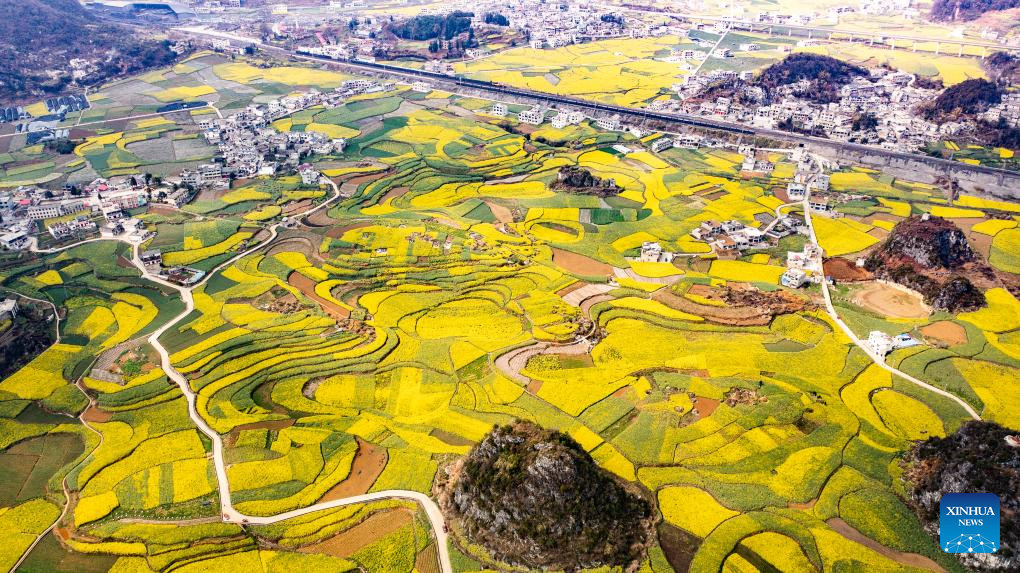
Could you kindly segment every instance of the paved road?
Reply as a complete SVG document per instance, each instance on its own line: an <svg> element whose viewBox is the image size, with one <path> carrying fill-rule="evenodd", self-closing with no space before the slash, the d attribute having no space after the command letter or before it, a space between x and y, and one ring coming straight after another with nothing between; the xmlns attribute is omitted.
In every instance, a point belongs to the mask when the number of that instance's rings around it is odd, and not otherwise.
<svg viewBox="0 0 1020 573"><path fill-rule="evenodd" d="M37 252L50 253L69 249L84 243L102 240L117 240L132 245L132 263L142 272L143 278L177 291L185 304L184 310L150 335L146 340L159 354L162 367L167 376L177 384L187 400L189 416L201 432L209 438L213 445L213 461L216 472L223 521L241 524L269 524L336 507L385 499L405 499L420 503L424 508L436 536L440 565L443 573L452 573L452 566L449 555L448 542L444 518L437 504L425 494L408 490L387 490L321 503L271 516L251 516L236 510L232 504L222 439L219 433L213 430L197 410L197 396L184 376L173 367L168 352L159 339L165 333L178 325L195 309L192 291L226 266L251 253L269 246L278 236L282 223L277 223L269 228L270 236L260 243L237 254L214 268L200 281L189 288L165 280L150 272L141 261L139 244L120 237L92 239L57 249L42 250ZM341 196L339 187L326 177L322 181L334 190L331 198L295 217L300 218L328 207Z"/></svg>
<svg viewBox="0 0 1020 573"><path fill-rule="evenodd" d="M705 64L713 55L727 36L730 30L727 27L719 37L717 41L708 52L705 57L691 73L688 77L688 80L697 76L697 75Z"/></svg>
<svg viewBox="0 0 1020 573"><path fill-rule="evenodd" d="M832 302L828 281L823 280L821 286L826 312L830 317L851 340L858 347L864 351L874 364L907 381L952 400L959 405L975 420L981 420L981 416L966 402L954 394L920 380L886 363L885 357L878 354L862 341L838 315ZM808 229L811 242L818 244L817 237L813 226L809 204L810 190L808 190L801 204ZM822 269L822 261L823 257L820 253L817 261L818 267Z"/></svg>

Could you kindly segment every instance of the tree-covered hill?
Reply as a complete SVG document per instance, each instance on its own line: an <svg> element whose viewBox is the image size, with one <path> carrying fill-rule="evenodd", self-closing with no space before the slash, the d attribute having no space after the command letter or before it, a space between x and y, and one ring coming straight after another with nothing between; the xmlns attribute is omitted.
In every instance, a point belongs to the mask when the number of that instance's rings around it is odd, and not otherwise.
<svg viewBox="0 0 1020 573"><path fill-rule="evenodd" d="M109 78L171 63L176 56L167 42L151 40L135 30L96 17L75 0L0 0L0 62L0 102L29 101L64 91L70 86L100 83ZM71 60L80 60L78 77L73 75Z"/></svg>

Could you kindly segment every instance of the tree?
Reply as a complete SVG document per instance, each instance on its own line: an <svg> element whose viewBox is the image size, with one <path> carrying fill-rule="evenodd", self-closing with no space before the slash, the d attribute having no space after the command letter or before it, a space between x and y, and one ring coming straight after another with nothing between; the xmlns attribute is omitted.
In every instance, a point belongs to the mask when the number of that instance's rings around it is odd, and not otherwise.
<svg viewBox="0 0 1020 573"><path fill-rule="evenodd" d="M490 12L485 14L484 18L484 22L487 24L499 26L504 26L504 27L509 25L509 21L504 15L497 13Z"/></svg>
<svg viewBox="0 0 1020 573"><path fill-rule="evenodd" d="M878 126L878 121L872 113L864 112L854 117L852 128L855 131L866 131L874 129Z"/></svg>

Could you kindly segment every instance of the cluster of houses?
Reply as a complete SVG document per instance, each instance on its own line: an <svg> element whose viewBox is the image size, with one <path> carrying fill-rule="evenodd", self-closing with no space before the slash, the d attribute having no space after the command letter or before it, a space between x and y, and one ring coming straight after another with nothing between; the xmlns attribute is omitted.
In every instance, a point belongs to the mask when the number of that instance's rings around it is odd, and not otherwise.
<svg viewBox="0 0 1020 573"><path fill-rule="evenodd" d="M129 211L149 204L149 190L130 177L120 177L111 179L96 179L79 191L68 188L57 192L29 186L18 187L11 192L0 194L0 220L3 227L0 233L0 245L9 249L23 249L29 245L30 237L37 231L40 224L45 225L47 232L56 240L90 235L100 230L97 220L101 220L111 233L118 234L127 231L135 232L144 231L144 225L139 228L138 221L130 219Z"/></svg>
<svg viewBox="0 0 1020 573"><path fill-rule="evenodd" d="M863 342L871 351L880 357L883 357L894 350L916 346L921 342L912 337L907 333L903 333L893 336L881 331L876 330L870 332L868 338Z"/></svg>
<svg viewBox="0 0 1020 573"><path fill-rule="evenodd" d="M991 106L987 111L982 114L981 118L993 124L1003 121L1008 125L1015 128L1020 128L1020 92L1011 92L1002 95L1000 103Z"/></svg>
<svg viewBox="0 0 1020 573"><path fill-rule="evenodd" d="M932 122L919 115L916 110L921 103L931 101L938 96L939 90L920 86L915 75L881 67L870 69L868 77L856 77L838 90L838 102L820 103L803 96L811 93L811 84L806 80L779 87L768 99L761 88L752 84L753 73L719 70L673 85L679 99L664 99L655 101L657 111L671 111L747 124L766 129L792 128L824 135L830 139L874 145L887 149L904 152L916 151L928 145L965 132L974 127L965 121ZM1020 94L1007 94L1000 104L994 106L981 118L996 123L1001 119L1014 126L1020 125ZM719 86L729 87L734 97L703 97ZM867 116L869 121L860 121L861 116Z"/></svg>
<svg viewBox="0 0 1020 573"><path fill-rule="evenodd" d="M822 254L820 248L813 243L806 243L801 251L787 251L787 269L780 278L780 283L784 286L791 288L799 288L810 282L819 283L823 280L824 276L822 265Z"/></svg>
<svg viewBox="0 0 1020 573"><path fill-rule="evenodd" d="M279 132L271 126L273 122L313 106L338 107L351 96L387 89L376 82L363 79L347 80L333 92L323 93L313 89L305 93L287 96L266 104L251 105L228 118L203 119L199 123L206 141L218 147L220 158L217 162L181 172L182 182L191 187L226 185L229 177L245 178L256 176L273 176L282 170L296 171L306 156L338 154L343 152L346 140L312 130Z"/></svg>
<svg viewBox="0 0 1020 573"><path fill-rule="evenodd" d="M713 220L703 221L697 228L691 230L690 235L697 240L707 242L718 255L735 255L747 250L768 248L770 244L764 232L760 229L748 226L738 220L731 220L720 222Z"/></svg>

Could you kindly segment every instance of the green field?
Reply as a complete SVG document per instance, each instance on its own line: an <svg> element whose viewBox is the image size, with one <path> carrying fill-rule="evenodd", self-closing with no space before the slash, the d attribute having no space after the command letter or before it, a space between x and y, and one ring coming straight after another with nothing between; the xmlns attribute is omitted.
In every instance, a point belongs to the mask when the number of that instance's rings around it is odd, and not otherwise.
<svg viewBox="0 0 1020 573"><path fill-rule="evenodd" d="M354 495L398 489L432 494L434 481L496 425L524 418L571 435L602 467L647 495L662 519L640 571L696 571L919 571L909 563L931 561L948 571L964 571L920 526L904 500L899 458L917 440L951 433L970 417L956 402L889 375L855 347L822 309L818 286L794 291L778 286L788 251L803 247L802 236L751 256L723 260L688 233L706 220L736 220L755 227L773 213L794 167L779 155L772 177L740 177L741 154L722 149L673 150L653 155L632 135L602 133L591 124L541 140L514 124L472 113L475 102L454 97L440 106L398 90L328 110L314 109L274 126L282 131L320 124L353 131L345 157L310 159L347 192L327 208L242 256L239 244L255 245L297 204L326 201L327 188L302 188L294 176L237 181L230 189L203 193L181 213L143 215L158 234L143 248L160 248L166 265L223 266L189 293L195 308L187 315L179 291L144 278L122 241L93 242L7 266L0 273L1 286L60 306L62 340L0 383L0 522L11 540L0 560L11 565L55 521L60 535L44 535L19 571L415 571L436 572L436 533L415 502L394 498L317 511L264 526L223 522L212 440L194 422L173 370L196 395L194 411L221 440L231 504L244 515L267 517ZM853 302L853 287L834 288L836 311L860 336L874 330L920 334L929 324L947 321L965 331L965 342L924 345L890 354L889 364L957 395L989 419L1020 430L1020 303L1004 288L988 290L988 309L909 320L881 316ZM938 190L861 169L846 169L832 175L832 187L868 196L838 208L844 217L815 220L821 245L830 255L858 256L907 214L943 207ZM206 70L212 91L239 105L260 94L287 93L302 85L334 86L342 75L308 68L262 68L202 55L182 68L103 88L113 107L120 92L201 97L190 70ZM173 123L137 125L122 133L98 135L77 151L98 173L136 162L131 145L158 140L182 128ZM564 165L616 180L623 192L605 200L553 186ZM992 236L989 262L1001 272L1017 273L1017 231L1005 222L975 228ZM790 298L790 308L765 317L722 295L728 288ZM479 571L495 563L481 548L455 536L451 549L455 571ZM673 263L632 260L649 240L681 255ZM1005 207L972 199L959 202L989 221ZM837 517L868 541L843 534ZM507 358L539 342L522 362ZM624 155L609 145L618 141L637 151ZM100 372L106 358L121 379ZM599 294L580 305L579 288ZM145 339L168 323L157 344ZM164 364L153 345L167 348Z"/></svg>

